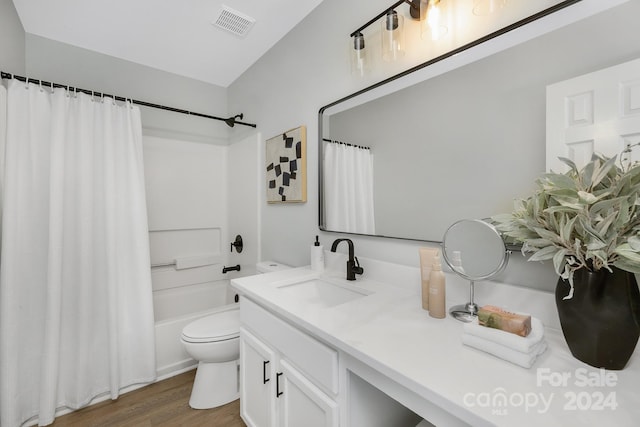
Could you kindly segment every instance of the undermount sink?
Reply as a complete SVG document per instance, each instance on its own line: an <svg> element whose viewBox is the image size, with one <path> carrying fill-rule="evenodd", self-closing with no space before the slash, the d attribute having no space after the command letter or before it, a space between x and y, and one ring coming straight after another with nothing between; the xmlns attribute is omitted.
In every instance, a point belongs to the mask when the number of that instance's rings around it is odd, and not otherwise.
<svg viewBox="0 0 640 427"><path fill-rule="evenodd" d="M371 292L345 285L330 282L326 280L316 278L291 284L283 285L278 287L281 292L302 304L323 308L333 307L371 294Z"/></svg>

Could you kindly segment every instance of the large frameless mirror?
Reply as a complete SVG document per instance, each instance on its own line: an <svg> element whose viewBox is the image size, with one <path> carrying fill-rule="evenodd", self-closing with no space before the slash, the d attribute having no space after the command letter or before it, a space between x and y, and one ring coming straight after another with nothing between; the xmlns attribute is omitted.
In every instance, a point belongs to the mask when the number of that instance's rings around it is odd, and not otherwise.
<svg viewBox="0 0 640 427"><path fill-rule="evenodd" d="M448 226L457 218L486 218L512 209L513 199L530 195L535 180L545 169L545 133L546 85L640 57L640 32L632 31L640 14L640 2L621 0L603 1L582 0L577 2L560 2L556 11L468 49L322 107L319 117L319 178L320 230L439 242ZM336 166L337 152L344 147L335 140L366 148L357 153L371 165L369 169L346 174L350 169ZM357 191L351 189L350 182L370 174L370 184ZM360 214L348 209L355 204L365 206Z"/></svg>

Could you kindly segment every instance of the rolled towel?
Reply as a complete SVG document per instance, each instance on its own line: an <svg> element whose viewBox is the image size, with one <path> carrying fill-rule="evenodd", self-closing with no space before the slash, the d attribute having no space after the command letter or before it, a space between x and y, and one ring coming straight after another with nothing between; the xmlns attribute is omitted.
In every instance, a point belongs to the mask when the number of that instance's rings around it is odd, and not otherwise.
<svg viewBox="0 0 640 427"><path fill-rule="evenodd" d="M462 342L466 345L475 348L522 367L529 368L534 364L538 356L545 352L547 346L546 341L542 340L532 347L530 352L520 352L488 340L473 335L462 333Z"/></svg>
<svg viewBox="0 0 640 427"><path fill-rule="evenodd" d="M528 314L515 313L507 311L502 308L490 305L482 306L477 313L478 323L483 326L490 327L512 333L524 337L529 335L531 328L531 316Z"/></svg>
<svg viewBox="0 0 640 427"><path fill-rule="evenodd" d="M465 333L485 339L520 352L527 353L544 338L544 326L539 318L531 317L531 331L527 337L523 337L504 331L479 325L477 318L469 323L465 323L463 327Z"/></svg>

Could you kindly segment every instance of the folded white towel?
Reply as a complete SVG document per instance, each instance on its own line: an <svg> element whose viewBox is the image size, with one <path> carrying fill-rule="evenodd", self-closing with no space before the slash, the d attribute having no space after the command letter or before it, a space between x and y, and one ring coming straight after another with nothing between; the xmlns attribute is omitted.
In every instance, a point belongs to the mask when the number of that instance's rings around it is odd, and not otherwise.
<svg viewBox="0 0 640 427"><path fill-rule="evenodd" d="M465 323L463 327L465 333L479 337L499 344L506 347L522 352L527 353L544 338L544 326L539 318L532 317L531 322L531 331L527 337L522 337L515 334L497 329L479 325L477 318L469 323Z"/></svg>
<svg viewBox="0 0 640 427"><path fill-rule="evenodd" d="M520 352L488 340L472 335L463 332L462 337L462 342L466 345L478 349L515 364L529 369L535 362L538 356L545 352L547 346L546 341L543 340L534 345L529 352Z"/></svg>

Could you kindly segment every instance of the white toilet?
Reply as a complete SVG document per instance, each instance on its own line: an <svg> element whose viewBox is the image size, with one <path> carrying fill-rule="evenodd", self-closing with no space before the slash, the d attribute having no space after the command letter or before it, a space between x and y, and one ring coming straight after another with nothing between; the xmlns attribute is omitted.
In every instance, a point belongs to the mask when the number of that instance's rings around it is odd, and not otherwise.
<svg viewBox="0 0 640 427"><path fill-rule="evenodd" d="M181 337L185 350L191 357L199 362L189 403L190 407L197 409L208 409L223 405L239 398L239 306L234 307L202 318L190 323L184 327ZM259 274L291 268L279 263L266 261L257 264L256 269Z"/></svg>

